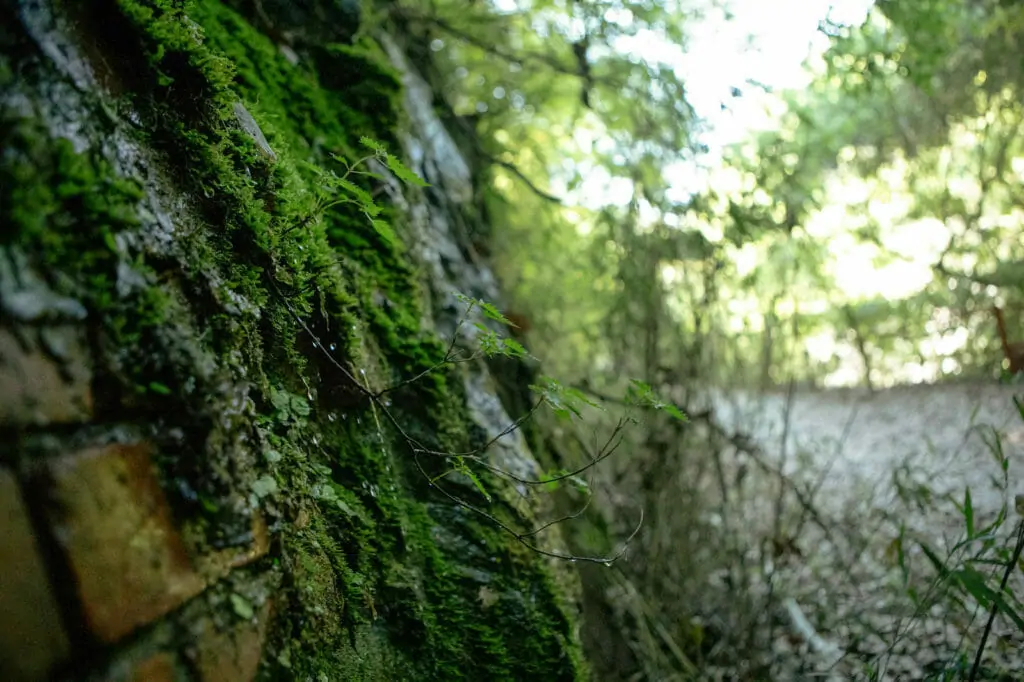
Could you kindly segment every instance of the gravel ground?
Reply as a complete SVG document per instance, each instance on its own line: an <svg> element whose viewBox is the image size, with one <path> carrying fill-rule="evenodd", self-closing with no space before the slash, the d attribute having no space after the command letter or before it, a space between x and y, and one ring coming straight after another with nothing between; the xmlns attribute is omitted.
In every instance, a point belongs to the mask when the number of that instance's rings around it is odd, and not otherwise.
<svg viewBox="0 0 1024 682"><path fill-rule="evenodd" d="M896 532L894 518L906 523L908 534L939 550L956 542L965 522L951 500L963 501L965 485L971 487L976 527L995 517L1008 495L1011 525L1019 518L1013 511L1013 494L1024 493L1024 423L1011 398L1024 394L1022 387L970 384L907 386L874 392L858 389L795 392L789 402L785 391L765 394L733 391L711 397L717 420L729 431L746 433L792 481L821 482L813 504L835 523L838 540L809 525L799 536L801 553L771 568L781 626L773 642L775 679L867 679L866 662L885 669L878 679L905 680L934 679L937 670L952 668L958 651L970 662L987 615L968 598L961 607L941 598L916 612L902 589L892 543ZM986 650L985 666L1005 676L989 675L986 679L1024 680L1024 637L1012 621L999 617ZM892 473L901 468L910 474L903 479L933 494L921 504L898 497ZM927 561L910 541L905 554L915 578L933 575ZM990 448L997 433L1008 464L1008 484L1002 491L996 484L1002 472ZM746 510L754 518L770 516L770 494L752 496L768 506ZM1017 571L1011 586L1024 595L1023 571ZM785 456L780 446L786 431Z"/></svg>

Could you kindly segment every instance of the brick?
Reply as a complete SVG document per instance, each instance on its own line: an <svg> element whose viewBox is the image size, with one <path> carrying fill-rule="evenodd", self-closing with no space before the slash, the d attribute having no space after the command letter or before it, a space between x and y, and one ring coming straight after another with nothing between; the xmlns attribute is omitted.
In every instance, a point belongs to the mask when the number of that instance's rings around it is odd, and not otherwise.
<svg viewBox="0 0 1024 682"><path fill-rule="evenodd" d="M177 679L174 660L171 655L161 652L147 658L134 665L128 680L132 682L173 682Z"/></svg>
<svg viewBox="0 0 1024 682"><path fill-rule="evenodd" d="M62 547L74 578L88 628L100 641L113 642L174 609L203 590L204 582L194 570L152 466L149 447L145 444L112 444L84 450L58 458L49 463L49 491L52 498L47 508L54 535Z"/></svg>
<svg viewBox="0 0 1024 682"><path fill-rule="evenodd" d="M4 671L4 679L25 682L46 679L54 666L68 655L69 646L57 604L16 479L9 471L0 468L0 594L0 670Z"/></svg>
<svg viewBox="0 0 1024 682"><path fill-rule="evenodd" d="M43 426L55 423L80 423L89 419L93 411L93 400L91 390L91 373L86 346L80 329L69 324L35 329L25 328L17 335L9 329L0 327L0 424L19 426Z"/></svg>
<svg viewBox="0 0 1024 682"><path fill-rule="evenodd" d="M218 629L211 621L207 621L198 641L197 650L197 665L202 682L251 682L255 677L259 667L272 611L272 603L269 598L256 613L255 622L247 621L238 621L232 627L222 630Z"/></svg>
<svg viewBox="0 0 1024 682"><path fill-rule="evenodd" d="M225 576L233 569L247 565L267 554L269 550L269 530L263 515L257 511L252 516L252 529L253 541L250 546L243 548L233 548L212 552L198 558L196 562L197 570L209 584Z"/></svg>
<svg viewBox="0 0 1024 682"><path fill-rule="evenodd" d="M167 652L162 651L131 661L123 661L116 664L106 677L106 682L176 682L183 678L178 668L175 655Z"/></svg>

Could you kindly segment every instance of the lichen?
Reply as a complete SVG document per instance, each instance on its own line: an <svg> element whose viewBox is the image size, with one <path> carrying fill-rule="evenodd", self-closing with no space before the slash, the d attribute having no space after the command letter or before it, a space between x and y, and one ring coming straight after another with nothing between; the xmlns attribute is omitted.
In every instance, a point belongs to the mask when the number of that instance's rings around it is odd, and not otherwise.
<svg viewBox="0 0 1024 682"><path fill-rule="evenodd" d="M277 542L267 565L285 576L261 673L265 679L577 679L584 674L571 620L544 563L498 528L435 494L404 441L351 377L387 386L423 372L442 360L445 344L421 324L419 273L399 241L386 240L357 210L343 204L314 219L320 174L334 165L333 154L355 162L363 135L395 147L399 116L398 81L374 44L303 46L298 65L232 5L211 1L107 0L95 4L90 29L112 64L122 64L120 102L139 115L135 142L152 151L175 194L185 198L198 226L175 233L174 258L141 252L130 265L145 283L126 297L117 288L117 273L126 257L116 238L137 228L144 181L119 176L97 151L75 152L68 143L22 120L0 128L5 150L0 169L2 218L15 228L4 236L30 251L50 277L87 304L101 332L138 355L130 378L115 378L144 388L136 404L158 419L163 431L184 428L189 447L164 462L180 519L213 533L224 511L258 503L275 521ZM437 371L393 393L390 410L407 434L438 450L463 451L470 442L465 396L457 373ZM214 379L190 387L199 357L212 357L232 382L252 384L253 407L235 409L236 418L216 427L225 406L209 399ZM238 103L250 114L273 155L236 118ZM187 339L188 353L165 354L169 337ZM510 522L517 512L499 501L492 511ZM239 458L235 441L258 450L257 457ZM233 299L250 303L249 312L228 309ZM433 474L445 465L436 458L422 465ZM109 364L114 352L106 347L96 350Z"/></svg>

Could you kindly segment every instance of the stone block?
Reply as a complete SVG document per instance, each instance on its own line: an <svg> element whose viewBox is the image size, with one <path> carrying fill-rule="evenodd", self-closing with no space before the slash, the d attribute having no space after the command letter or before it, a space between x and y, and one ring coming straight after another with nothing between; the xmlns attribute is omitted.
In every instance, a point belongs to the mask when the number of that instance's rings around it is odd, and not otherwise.
<svg viewBox="0 0 1024 682"><path fill-rule="evenodd" d="M270 543L269 529L263 515L258 511L254 511L252 519L252 531L253 541L250 546L241 548L230 548L218 551L213 551L196 558L196 564L197 570L209 584L227 575L231 570L245 566L268 554Z"/></svg>
<svg viewBox="0 0 1024 682"><path fill-rule="evenodd" d="M15 477L8 470L0 468L0 615L0 671L4 671L3 679L24 682L47 679L52 668L68 655L69 646L55 596L52 591L48 573L40 554L34 532Z"/></svg>
<svg viewBox="0 0 1024 682"><path fill-rule="evenodd" d="M48 463L48 491L50 499L46 509L54 536L62 547L75 582L88 628L100 640L110 643L169 612L204 589L204 582L193 568L150 459L150 447L145 444L112 444L87 449L56 458Z"/></svg>
<svg viewBox="0 0 1024 682"><path fill-rule="evenodd" d="M176 658L173 654L161 651L129 662L116 665L107 677L107 682L177 682L184 679L177 665Z"/></svg>
<svg viewBox="0 0 1024 682"><path fill-rule="evenodd" d="M173 657L166 653L158 653L141 661L133 667L130 678L131 682L173 682L177 679Z"/></svg>
<svg viewBox="0 0 1024 682"><path fill-rule="evenodd" d="M220 630L211 621L207 621L198 641L197 648L197 665L202 682L251 682L257 674L271 617L272 601L268 599L257 611L253 619L237 621L232 627Z"/></svg>
<svg viewBox="0 0 1024 682"><path fill-rule="evenodd" d="M88 353L81 329L70 325L39 328L26 328L16 335L11 329L0 327L0 424L16 426L43 426L54 423L79 423L88 420L92 414L91 372Z"/></svg>

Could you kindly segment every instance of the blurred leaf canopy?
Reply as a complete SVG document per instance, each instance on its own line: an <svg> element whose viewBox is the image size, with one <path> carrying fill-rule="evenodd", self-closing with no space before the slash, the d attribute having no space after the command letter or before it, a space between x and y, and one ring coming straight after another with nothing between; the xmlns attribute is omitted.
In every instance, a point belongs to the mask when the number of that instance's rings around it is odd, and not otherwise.
<svg viewBox="0 0 1024 682"><path fill-rule="evenodd" d="M705 124L690 105L679 62L705 17L724 9L713 0L402 0L390 3L387 16L428 45L429 80L445 101L437 102L481 178L490 254L516 309L532 318L531 345L560 377L610 387L633 375L656 381L696 379L719 385L771 385L790 381L879 382L997 375L1001 357L991 306L1005 307L1012 335L1022 340L1024 153L1020 138L1024 7L1004 0L878 0L859 26L820 22L830 47L807 62L809 86L794 91L745 87L772 107L772 122L714 154L704 146Z"/></svg>

